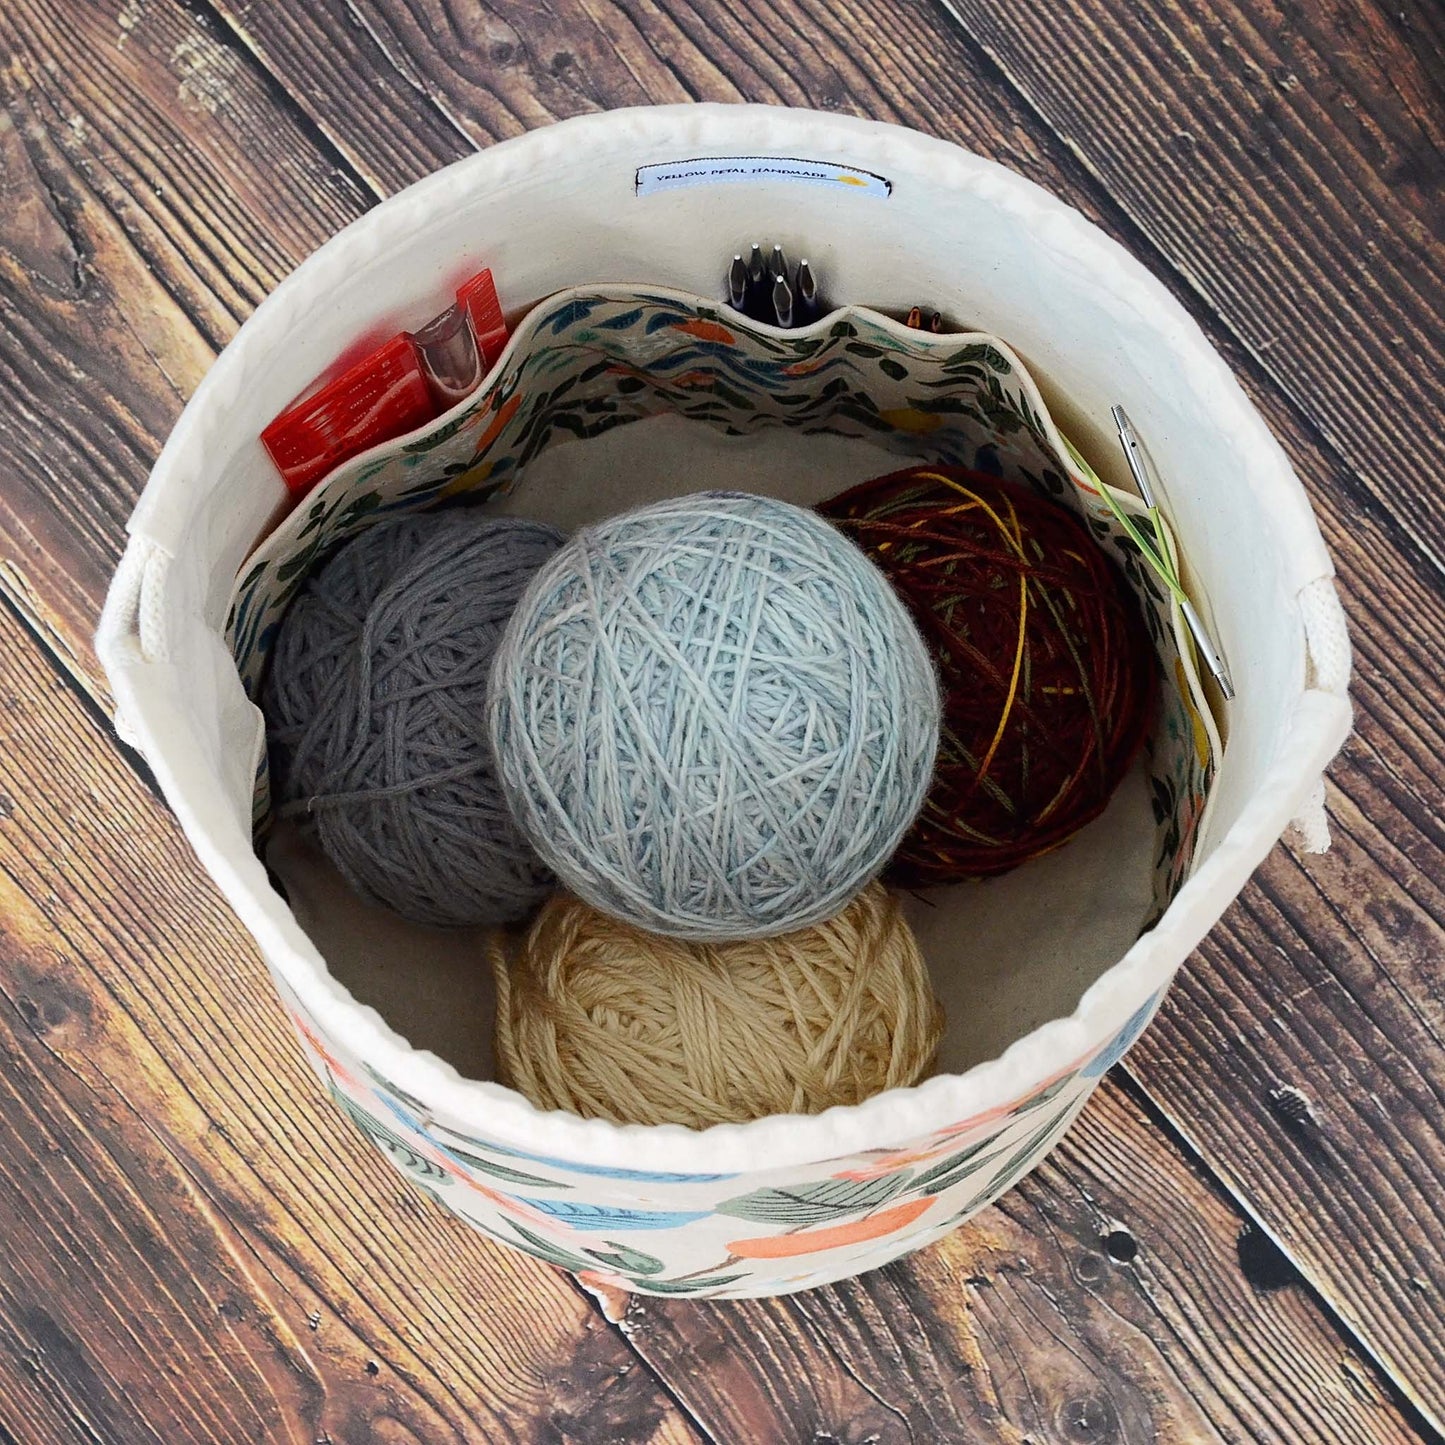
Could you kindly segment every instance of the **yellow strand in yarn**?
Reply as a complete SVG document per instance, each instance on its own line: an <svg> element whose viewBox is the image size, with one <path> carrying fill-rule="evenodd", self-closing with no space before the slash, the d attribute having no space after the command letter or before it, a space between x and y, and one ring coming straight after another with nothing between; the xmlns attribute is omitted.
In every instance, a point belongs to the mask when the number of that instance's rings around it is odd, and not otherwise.
<svg viewBox="0 0 1445 1445"><path fill-rule="evenodd" d="M777 937L703 944L644 932L566 894L553 894L510 960L499 937L490 949L497 990L496 1056L499 1078L539 1106L622 1123L678 1123L698 1128L781 1113L814 1113L919 1081L932 1066L944 1018L912 932L889 890L875 881L835 918Z"/></svg>

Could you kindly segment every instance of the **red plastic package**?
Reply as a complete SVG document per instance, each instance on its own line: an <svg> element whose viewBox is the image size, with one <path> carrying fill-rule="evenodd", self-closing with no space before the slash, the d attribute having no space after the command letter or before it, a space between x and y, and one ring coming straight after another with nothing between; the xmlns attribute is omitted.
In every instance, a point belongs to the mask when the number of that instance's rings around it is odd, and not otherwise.
<svg viewBox="0 0 1445 1445"><path fill-rule="evenodd" d="M415 333L399 333L323 384L308 391L270 423L260 436L294 499L299 499L330 471L361 452L432 420L474 390L504 348L508 335L491 272L485 269L459 287L454 304Z"/></svg>

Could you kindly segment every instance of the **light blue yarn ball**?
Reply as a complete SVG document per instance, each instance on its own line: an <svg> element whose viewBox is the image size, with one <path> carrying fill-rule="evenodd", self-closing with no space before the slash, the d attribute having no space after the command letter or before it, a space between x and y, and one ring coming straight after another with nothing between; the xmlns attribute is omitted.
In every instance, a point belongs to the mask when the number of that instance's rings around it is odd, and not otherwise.
<svg viewBox="0 0 1445 1445"><path fill-rule="evenodd" d="M572 892L605 911L652 931L700 940L767 936L835 916L884 866L922 805L937 748L940 704L933 668L914 623L882 574L846 537L811 512L769 498L708 492L650 505L579 531L539 570L509 623L493 670L489 708L494 753L509 805L537 852Z"/></svg>

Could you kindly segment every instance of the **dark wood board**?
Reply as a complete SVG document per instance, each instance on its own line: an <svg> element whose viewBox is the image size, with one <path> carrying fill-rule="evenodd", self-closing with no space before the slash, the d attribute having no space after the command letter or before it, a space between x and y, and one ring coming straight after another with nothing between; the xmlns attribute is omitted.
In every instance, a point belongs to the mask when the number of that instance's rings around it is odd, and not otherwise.
<svg viewBox="0 0 1445 1445"><path fill-rule="evenodd" d="M1440 769L1443 694L1428 665L1445 639L1432 456L1438 451L1439 297L1440 14L1425 4L1387 10L1145 9L1078 0L1059 18L1063 49L1042 55L1027 6L937 8L899 4L801 5L786 43L760 38L753 8L725 4L482 6L466 3L167 5L15 2L0 13L0 162L0 593L26 625L13 644L34 654L16 701L44 682L105 703L88 636L143 473L210 358L260 296L317 243L384 193L479 144L582 109L687 98L779 100L899 119L994 155L1079 205L1163 275L1235 366L1307 481L1342 573L1359 651L1360 731L1335 775L1338 854L1302 862L1280 851L1195 960L1129 1065L1147 1112L1111 1093L1087 1113L1056 1162L988 1217L995 1237L1025 1242L1035 1281L984 1329L956 1303L988 1247L966 1231L913 1264L785 1306L739 1306L750 1348L720 1361L721 1338L682 1308L645 1306L647 1371L579 1297L546 1285L547 1341L521 1328L547 1275L441 1224L422 1265L465 1260L456 1299L481 1291L502 1302L458 1341L459 1308L425 1338L453 1405L401 1348L386 1402L352 1391L352 1353L320 1369L333 1420L352 1410L378 1438L465 1438L512 1409L511 1382L482 1368L524 1357L558 1386L550 1415L534 1395L506 1427L518 1438L579 1438L677 1438L736 1428L846 1431L851 1401L893 1431L968 1428L1003 1439L1228 1438L1393 1438L1441 1419L1442 994ZM265 1341L304 1272L345 1300L330 1234L363 1189L393 1185L301 1085L246 1073L204 1117L237 1154L185 1156L191 1189L237 1213L213 1233L179 1224L156 1288L181 1302L213 1287L221 1238L282 1213L242 1247L267 1264L226 1278ZM1107 1301L1052 1304L1093 1221L1075 1194L1119 1174L1120 1146L1154 1160L1210 1225L1179 1250L1165 1281ZM43 1413L0 1420L18 1438L66 1438L93 1380L108 1409L143 1398L147 1430L175 1430L187 1396L96 1370L89 1343L120 1338L91 1298L69 1299L44 1242L32 1284L63 1323L48 1356L65 1362ZM97 1132L84 1091L51 1102L38 1086L0 1106L0 1128L45 1135L59 1194L79 1219L134 1177L174 1178L135 1131ZM177 1024L141 1011L118 1024L105 1087L150 1102L210 1088L194 1011ZM1228 1269L1230 1218L1257 1220L1308 1282L1261 1294L1232 1342L1227 1289L1181 1347L1188 1273ZM224 1357L243 1384L217 1383L209 1436L310 1418L311 1397L250 1342L235 1365L229 1344L194 1344L199 1380ZM289 1067L259 965L215 899L165 944L177 995L215 959L246 959L246 1037L272 1035L276 1079ZM161 946L132 909L105 925L54 924L85 941L93 970ZM386 1273L348 1311L371 1309L416 1350L416 1294ZM180 890L209 892L157 811L140 830ZM33 866L10 891L33 933L55 916L55 877ZM921 1415L913 1395L960 1361L986 1382ZM310 1144L313 1193L273 1163L301 1119ZM1169 1238L1178 1205L1159 1195L1129 1223L1137 1238ZM1077 1348L1109 1389L1071 1418ZM1203 117L1184 156L1157 139L1182 107ZM1279 1112L1286 1084L1307 1097L1321 1137ZM125 775L98 734L83 764L108 781ZM1380 398L1420 396L1426 413L1413 433ZM5 937L0 967L50 977ZM95 1250L139 1225L91 1220ZM1138 75L1102 90L1099 70L1123 57ZM759 1398L750 1426L727 1414L735 1390ZM1282 1325L1263 1306L1298 1295L1308 1307ZM1351 338L1390 332L1406 344L1379 355ZM1281 1384L1276 1364L1292 1350L1313 1364ZM1255 72L1271 57L1286 65L1276 96ZM47 727L90 725L85 710L45 715ZM1188 1141L1177 1160L1159 1131L1164 1118ZM1119 1362L1138 1349L1149 1359L1143 1384ZM1341 1379L1355 1413L1329 1414ZM122 1273L111 1304L141 1287ZM1389 1404L1396 1387L1425 1413Z"/></svg>
<svg viewBox="0 0 1445 1445"><path fill-rule="evenodd" d="M313 140L310 126L279 103L268 80L185 11L168 5L129 7L20 0L0 7L0 96L9 122L0 133L0 179L5 207L0 248L0 457L0 536L6 541L0 588L33 616L99 696L105 694L89 643L104 588L119 556L125 519L175 418L219 349L259 301L302 257L375 200Z"/></svg>
<svg viewBox="0 0 1445 1445"><path fill-rule="evenodd" d="M1445 442L1445 395L1441 365L1445 312L1441 257L1445 242L1445 49L1440 7L1427 0L1229 0L1096 0L1061 8L1021 0L946 0L964 31L1137 227L1140 235L1186 280L1201 310L1216 314L1389 511L1438 545L1445 532L1445 496L1428 482Z"/></svg>

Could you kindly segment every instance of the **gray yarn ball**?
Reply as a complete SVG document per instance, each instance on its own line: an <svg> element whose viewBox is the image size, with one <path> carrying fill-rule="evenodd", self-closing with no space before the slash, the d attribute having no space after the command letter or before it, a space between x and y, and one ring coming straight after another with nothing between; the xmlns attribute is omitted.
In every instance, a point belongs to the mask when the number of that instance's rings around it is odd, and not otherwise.
<svg viewBox="0 0 1445 1445"><path fill-rule="evenodd" d="M538 852L572 891L605 912L655 932L702 940L768 936L835 916L884 866L922 805L937 748L940 703L929 656L913 621L882 574L845 535L811 512L769 498L710 492L641 508L577 532L537 575L509 623L494 671L489 713L497 766L513 811Z"/></svg>
<svg viewBox="0 0 1445 1445"><path fill-rule="evenodd" d="M280 627L264 694L271 758L283 816L298 816L355 891L419 922L453 925L504 923L524 917L551 889L550 875L517 829L497 782L486 724L486 690L504 625L537 569L559 548L563 533L537 523L458 509L381 520L341 548L303 587Z"/></svg>

